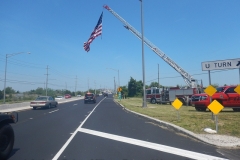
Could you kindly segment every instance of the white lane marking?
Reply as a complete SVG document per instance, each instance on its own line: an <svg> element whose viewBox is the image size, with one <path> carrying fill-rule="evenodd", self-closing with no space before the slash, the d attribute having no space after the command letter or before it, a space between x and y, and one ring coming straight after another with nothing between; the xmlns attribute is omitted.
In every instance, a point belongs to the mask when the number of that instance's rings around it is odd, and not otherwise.
<svg viewBox="0 0 240 160"><path fill-rule="evenodd" d="M66 148L70 143L77 133L78 131L90 116L96 108L105 98L101 100L89 114L80 125L74 132L67 141L53 158L52 160L57 160Z"/></svg>
<svg viewBox="0 0 240 160"><path fill-rule="evenodd" d="M55 110L48 113L52 113L58 111L60 109Z"/></svg>
<svg viewBox="0 0 240 160"><path fill-rule="evenodd" d="M79 104L73 104L73 106L77 105Z"/></svg>
<svg viewBox="0 0 240 160"><path fill-rule="evenodd" d="M89 134L105 138L113 140L131 144L135 145L152 149L168 153L184 157L200 160L222 160L226 160L226 159L209 155L204 154L191 151L190 151L168 146L155 143L148 142L136 139L120 136L102 132L91 130L83 128L78 128L78 131Z"/></svg>

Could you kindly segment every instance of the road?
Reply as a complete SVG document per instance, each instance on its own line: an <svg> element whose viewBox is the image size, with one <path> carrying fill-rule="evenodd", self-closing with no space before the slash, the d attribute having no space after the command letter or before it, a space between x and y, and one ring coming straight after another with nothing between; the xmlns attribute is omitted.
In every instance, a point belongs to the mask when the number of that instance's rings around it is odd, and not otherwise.
<svg viewBox="0 0 240 160"><path fill-rule="evenodd" d="M152 121L132 113L128 112L121 107L110 97L98 97L96 104L84 104L82 99L61 104L56 108L31 110L26 110L19 112L19 119L18 123L12 125L15 132L15 141L14 148L9 160L48 160L52 159L57 160L119 160L153 160L176 159L180 160L193 159L222 159L227 158L220 154L218 148L189 137L181 133L163 128L159 127L156 123Z"/></svg>

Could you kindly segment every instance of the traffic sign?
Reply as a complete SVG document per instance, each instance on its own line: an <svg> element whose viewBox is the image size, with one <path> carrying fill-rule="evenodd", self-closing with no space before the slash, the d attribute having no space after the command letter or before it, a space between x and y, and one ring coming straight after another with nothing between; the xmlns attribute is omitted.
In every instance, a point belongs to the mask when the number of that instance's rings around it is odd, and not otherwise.
<svg viewBox="0 0 240 160"><path fill-rule="evenodd" d="M216 61L202 62L202 69L203 71L218 70L233 69L240 68L240 58L236 58L238 59L232 59L222 60Z"/></svg>
<svg viewBox="0 0 240 160"><path fill-rule="evenodd" d="M210 96L211 96L215 93L216 93L217 90L211 85L210 85L203 91Z"/></svg>
<svg viewBox="0 0 240 160"><path fill-rule="evenodd" d="M172 105L175 109L179 110L180 108L183 104L177 97L173 102Z"/></svg>
<svg viewBox="0 0 240 160"><path fill-rule="evenodd" d="M119 91L117 92L119 92L123 91L122 90L121 86L120 88L119 86L117 90Z"/></svg>
<svg viewBox="0 0 240 160"><path fill-rule="evenodd" d="M216 116L224 107L216 100L214 100L209 106L208 104L208 109L210 109Z"/></svg>
<svg viewBox="0 0 240 160"><path fill-rule="evenodd" d="M240 94L240 85L239 85L233 90L236 92L239 94Z"/></svg>

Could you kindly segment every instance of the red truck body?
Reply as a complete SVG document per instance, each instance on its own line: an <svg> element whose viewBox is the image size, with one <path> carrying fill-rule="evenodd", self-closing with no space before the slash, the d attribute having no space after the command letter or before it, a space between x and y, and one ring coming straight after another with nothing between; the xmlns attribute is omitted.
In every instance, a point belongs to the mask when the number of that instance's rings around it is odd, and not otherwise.
<svg viewBox="0 0 240 160"><path fill-rule="evenodd" d="M214 100L216 100L226 108L232 108L234 112L235 111L240 111L240 94L237 93L233 90L237 87L235 86L225 86L221 87L217 87L217 92L213 94L212 98L212 102ZM195 107L196 110L201 111L206 111L207 108L210 103L210 96L209 96L205 93L201 93L203 94L194 94L191 99L191 103L193 107Z"/></svg>

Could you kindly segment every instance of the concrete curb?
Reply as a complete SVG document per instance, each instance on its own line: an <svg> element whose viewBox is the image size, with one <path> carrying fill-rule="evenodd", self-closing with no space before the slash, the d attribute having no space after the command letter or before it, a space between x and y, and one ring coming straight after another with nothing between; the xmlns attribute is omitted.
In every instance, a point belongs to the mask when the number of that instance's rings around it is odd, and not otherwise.
<svg viewBox="0 0 240 160"><path fill-rule="evenodd" d="M11 104L0 105L0 112L10 112L19 111L30 110L33 108L31 107L30 106L30 102L21 102L23 103ZM57 100L58 104L69 102L72 101L76 101L84 98L82 97L78 97L80 98L75 98L65 99L58 101Z"/></svg>
<svg viewBox="0 0 240 160"><path fill-rule="evenodd" d="M170 123L153 118L143 114L132 111L128 109L118 102L119 101L114 100L116 103L120 105L123 109L140 116L151 120L159 123L165 127L173 130L187 135L202 142L215 146L220 147L225 147L229 148L236 147L240 147L240 142L232 143L231 144L225 143L223 144L208 140L211 138L205 138L199 134L196 134L190 131L178 126L171 123ZM214 134L216 135L211 134L210 136L222 136ZM239 138L235 138L238 140L239 140ZM234 138L236 137L232 137L230 138Z"/></svg>

